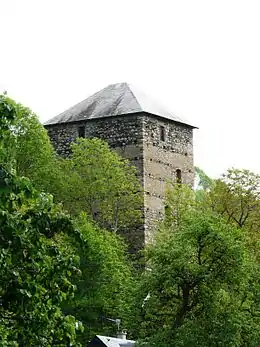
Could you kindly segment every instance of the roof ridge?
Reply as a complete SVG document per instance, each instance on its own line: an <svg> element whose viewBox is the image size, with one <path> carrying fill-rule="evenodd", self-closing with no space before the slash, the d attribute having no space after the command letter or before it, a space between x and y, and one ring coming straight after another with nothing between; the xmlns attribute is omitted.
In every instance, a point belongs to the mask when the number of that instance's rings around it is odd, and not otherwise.
<svg viewBox="0 0 260 347"><path fill-rule="evenodd" d="M127 86L131 94L136 101L140 108L141 110L142 108L142 106L139 101L136 95L133 91L129 83L126 83Z"/></svg>
<svg viewBox="0 0 260 347"><path fill-rule="evenodd" d="M176 122L181 123L193 128L195 127L188 121L180 118L170 111L165 108L159 101L154 100L137 87L126 82L117 83L111 84L91 95L85 99L69 108L58 115L50 119L43 124L50 125L65 123L76 122L115 116L122 116L128 114L138 113L143 112Z"/></svg>

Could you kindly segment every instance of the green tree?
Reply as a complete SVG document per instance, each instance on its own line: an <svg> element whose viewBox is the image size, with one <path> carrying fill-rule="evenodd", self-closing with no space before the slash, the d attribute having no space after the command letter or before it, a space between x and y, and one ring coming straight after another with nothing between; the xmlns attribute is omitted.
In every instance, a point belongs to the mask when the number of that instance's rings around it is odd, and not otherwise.
<svg viewBox="0 0 260 347"><path fill-rule="evenodd" d="M75 230L69 217L62 212L59 206L54 206L51 196L41 193L34 189L29 179L19 177L8 171L9 168L14 171L17 161L12 150L16 142L16 124L17 109L15 104L5 97L0 96L0 153L1 157L0 170L0 225L1 231L0 242L0 346L63 346L67 344L76 345L76 332L82 325L72 316L62 314L61 303L74 293L75 289L73 282L79 272L77 256L70 256L59 248L56 239L56 235L62 232L79 236Z"/></svg>
<svg viewBox="0 0 260 347"><path fill-rule="evenodd" d="M115 336L116 330L116 325L110 322L105 318L119 318L122 322L121 328L126 328L130 311L130 306L134 286L133 271L127 258L124 244L119 236L102 229L90 222L84 214L75 220L75 227L80 231L81 241L71 235L65 242L71 244L71 250L72 254L78 254L80 258L80 269L83 275L76 281L77 291L73 297L64 306L64 313L76 316L84 324L84 331L81 338L82 345L97 333Z"/></svg>
<svg viewBox="0 0 260 347"><path fill-rule="evenodd" d="M59 163L57 159L53 148L50 142L47 132L44 128L35 114L28 108L16 102L5 95L0 95L1 129L1 145L0 160L1 164L15 171L17 175L29 177L36 188L47 192L51 191L57 193L58 189L57 184L61 182L59 178L60 171L59 168Z"/></svg>
<svg viewBox="0 0 260 347"><path fill-rule="evenodd" d="M9 102L8 101L4 95L0 95L0 163L2 164L6 163L4 164L10 169L12 168L10 164L12 161L10 157L11 157L9 149L13 139L12 136L11 127L15 119L16 115L15 109L14 109L13 105Z"/></svg>
<svg viewBox="0 0 260 347"><path fill-rule="evenodd" d="M195 171L198 188L199 189L207 190L211 188L212 188L213 184L214 184L214 180L207 175L201 168L197 167L195 167Z"/></svg>
<svg viewBox="0 0 260 347"><path fill-rule="evenodd" d="M77 143L72 144L72 152L71 157L67 159L57 158L46 131L36 116L29 108L25 107L4 95L0 95L0 109L2 113L2 136L0 158L0 162L16 171L16 175L29 177L36 188L52 194L55 202L61 202L69 212L75 216L84 211L102 227L117 232L128 230L135 227L140 223L141 215L140 207L142 202L141 186L137 176L136 169L114 152L110 150L108 144L98 139L78 139ZM9 107L8 115L9 120L3 116ZM12 118L10 123L11 114Z"/></svg>
<svg viewBox="0 0 260 347"><path fill-rule="evenodd" d="M0 216L1 231L0 244L1 248L0 261L0 344L8 346L56 346L75 345L76 331L81 329L80 318L86 328L80 339L83 345L97 332L112 333L115 328L101 317L120 318L124 321L129 311L129 302L133 285L131 269L125 254L125 247L120 237L100 228L90 220L89 216L82 214L73 222L58 206L53 204L51 196L35 190L29 180L10 173L2 167L0 185ZM14 172L31 177L37 186L53 193L57 200L63 201L75 215L79 215L82 209L90 213L87 205L83 203L74 211L70 193L82 188L78 199L87 200L84 195L88 192L99 198L100 206L105 206L105 200L112 207L113 199L109 200L108 192L111 188L111 195L116 194L116 183L120 188L118 200L121 205L118 219L121 228L123 216L122 211L127 201L127 189L133 190L137 182L133 169L110 152L107 145L98 141L90 141L91 149L86 156L92 152L91 161L82 160L88 167L81 167L80 153L78 151L72 166L72 160L57 160L49 143L45 131L28 109L23 108L4 96L0 101L0 117L1 131L0 145L1 163ZM55 186L51 185L50 177L44 177L44 172L48 175L50 171L55 174ZM129 200L129 204L137 204L137 193ZM106 167L95 165L94 157L103 162ZM40 159L35 155L34 144L37 151L42 145L42 151L39 155ZM134 219L138 215L137 211L127 214ZM108 208L106 213L108 222L112 212ZM111 178L113 166L116 182ZM24 155L26 166L19 158ZM83 183L89 184L88 189L83 189ZM104 178L100 184L97 178L101 179L104 174ZM89 180L84 173L91 175ZM41 140L38 144L37 135ZM100 190L99 196L95 189ZM22 122L17 121L23 117Z"/></svg>
<svg viewBox="0 0 260 347"><path fill-rule="evenodd" d="M228 223L233 223L240 228L245 227L249 230L258 230L260 225L260 175L253 173L248 170L230 169L220 178L222 179L217 180L213 189L211 190L209 195L212 208L226 219Z"/></svg>
<svg viewBox="0 0 260 347"><path fill-rule="evenodd" d="M256 328L259 323L259 285L258 281L259 269L254 257L248 249L244 231L229 224L217 214L208 209L196 201L195 197L186 203L183 197L187 195L187 188L177 185L174 199L178 197L179 205L175 204L172 196L169 197L168 206L174 206L170 220L163 224L158 232L155 245L151 246L147 251L149 268L144 274L137 294L139 311L137 313L136 325L132 328L137 330L139 334L148 345L161 347L168 346L180 347L193 346L257 346L260 342L260 336ZM180 213L175 209L182 209Z"/></svg>
<svg viewBox="0 0 260 347"><path fill-rule="evenodd" d="M76 330L81 326L72 315L63 315L61 308L62 302L72 296L76 288L73 283L78 273L78 257L69 255L59 247L55 238L58 233L76 233L68 216L63 213L60 208L53 205L51 196L45 195L34 190L29 180L24 178L19 178L9 173L1 167L0 174L0 223L1 229L0 248L0 329L6 332L0 336L1 346L63 346L69 343L76 346Z"/></svg>
<svg viewBox="0 0 260 347"><path fill-rule="evenodd" d="M124 230L133 228L140 223L141 214L140 210L142 199L140 182L136 176L136 169L114 152L110 150L108 144L98 139L78 139L77 143L72 144L72 155L67 159L63 159L62 168L64 174L63 185L58 199L63 202L66 209L74 215L78 215L83 211L85 212L103 228L110 230L116 233Z"/></svg>

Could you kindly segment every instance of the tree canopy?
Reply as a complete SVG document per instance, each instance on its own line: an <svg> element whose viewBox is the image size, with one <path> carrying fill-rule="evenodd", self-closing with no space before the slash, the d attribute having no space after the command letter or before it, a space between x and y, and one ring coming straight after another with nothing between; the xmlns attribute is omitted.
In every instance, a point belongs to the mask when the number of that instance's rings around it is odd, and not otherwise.
<svg viewBox="0 0 260 347"><path fill-rule="evenodd" d="M64 312L76 316L83 324L85 328L83 333L80 339L82 342L90 340L96 333L113 336L116 332L116 325L108 321L107 318L120 318L122 322L122 327L126 328L127 326L133 290L135 283L133 276L133 270L127 257L124 244L118 236L112 233L93 225L93 223L86 219L86 215L82 215L74 222L75 226L81 232L81 237L85 242L81 242L76 238L70 236L67 240L71 246L72 254L77 254L80 258L80 268L82 276L78 278L76 282L77 290L75 294L63 307Z"/></svg>
<svg viewBox="0 0 260 347"><path fill-rule="evenodd" d="M67 210L74 215L77 215L84 211L103 228L110 230L116 233L134 227L140 223L141 217L140 209L142 200L141 191L141 186L136 174L136 168L130 165L127 160L123 159L116 153L110 150L108 144L101 140L95 138L93 139L78 139L76 143L72 144L72 152L70 157L63 160L61 164L63 175L63 183L58 198L64 205Z"/></svg>
<svg viewBox="0 0 260 347"><path fill-rule="evenodd" d="M2 139L1 141L2 151L0 159L3 165L7 165L15 171L17 175L29 177L33 182L35 187L47 192L51 190L56 184L58 172L58 168L56 156L53 148L50 142L47 132L39 121L37 116L28 108L14 101L5 95L1 95L1 106L0 113L1 111L2 122L5 122L5 127L1 124ZM4 114L6 115L4 119Z"/></svg>
<svg viewBox="0 0 260 347"><path fill-rule="evenodd" d="M35 189L34 186L49 191L57 192L56 201L59 200L58 195L64 192L57 177L66 176L69 171L62 171L67 162L62 163L55 155L46 137L46 133L36 118L32 114L33 122L26 123L28 112L24 119L25 127L18 127L21 109L27 111L3 95L0 99L0 119L1 125L0 152L1 156L0 185L0 223L1 227L0 248L0 337L2 346L75 346L84 345L94 331L111 331L111 325L101 320L102 316L115 317L127 315L132 283L131 268L128 263L123 242L118 236L98 227L89 215L83 214L79 208L73 219L63 211L62 206L54 203L51 195ZM41 161L33 157L35 149L30 145L33 136L42 135L46 146ZM54 189L40 173L49 173L45 169L51 163L44 160L48 157L57 168L50 167L57 183ZM28 163L23 167L18 153L24 156ZM18 175L29 175L31 180ZM82 336L83 326L86 330ZM71 198L68 193L67 202ZM85 212L88 206L84 206Z"/></svg>
<svg viewBox="0 0 260 347"><path fill-rule="evenodd" d="M259 323L259 263L248 247L246 232L235 225L227 223L221 215L212 210L210 206L206 209L204 203L196 199L196 195L186 187L178 185L168 195L166 218L157 234L155 245L149 247L147 253L147 261L150 269L144 273L136 296L137 300L135 306L138 310L135 325L133 329L137 329L140 338L151 346L230 346L257 346L260 342L260 334L256 331Z"/></svg>
<svg viewBox="0 0 260 347"><path fill-rule="evenodd" d="M128 328L130 336L138 340L139 345L162 347L185 347L232 346L255 347L260 345L260 254L259 250L260 204L260 176L247 170L229 169L220 179L210 179L201 168L196 168L198 180L197 190L193 190L183 184L169 184L165 204L165 219L159 224L154 243L147 246L144 252L146 260L146 269L141 273L134 269L128 258L127 247L119 234L136 227L141 221L141 211L142 193L135 169L125 160L109 149L108 144L98 139L79 139L72 145L70 158L58 158L53 150L46 131L32 111L10 99L5 95L0 95L0 342L1 346L83 346L95 333L113 335L116 327L108 322L107 318L119 318L123 321L122 328Z"/></svg>
<svg viewBox="0 0 260 347"><path fill-rule="evenodd" d="M61 202L70 214L75 216L85 212L102 227L112 231L116 233L134 227L140 223L141 217L140 207L142 202L140 182L137 177L136 168L132 166L115 152L110 150L107 143L98 139L78 139L76 143L72 144L72 152L69 158L58 158L51 144L47 133L36 115L28 108L12 100L3 94L1 98L2 115L6 110L3 105L10 109L8 118L12 117L11 123L5 122L3 129L1 162L12 167L16 174L30 178L36 188L52 194L55 202Z"/></svg>
<svg viewBox="0 0 260 347"><path fill-rule="evenodd" d="M62 314L61 303L74 293L75 289L73 282L74 277L78 275L78 257L74 255L69 255L58 246L55 236L61 232L70 234L75 232L69 217L53 204L51 196L41 194L34 190L29 180L17 177L9 173L1 167L0 174L0 223L1 227L0 248L0 330L5 332L0 337L2 346L22 345L27 346L31 345L38 346L63 346L67 343L75 344L75 334L80 325L73 316Z"/></svg>

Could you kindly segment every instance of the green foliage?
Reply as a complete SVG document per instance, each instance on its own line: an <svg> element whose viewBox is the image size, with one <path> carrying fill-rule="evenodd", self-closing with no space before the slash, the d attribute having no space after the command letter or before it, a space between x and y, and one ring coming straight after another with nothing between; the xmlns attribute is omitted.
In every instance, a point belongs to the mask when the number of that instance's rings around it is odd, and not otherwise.
<svg viewBox="0 0 260 347"><path fill-rule="evenodd" d="M255 230L259 229L260 223L260 219L259 215L260 209L260 176L247 170L230 169L221 179L217 181L215 187L210 192L209 196L211 200L212 208L224 217L228 223L233 223L240 228L245 227L250 230L255 229Z"/></svg>
<svg viewBox="0 0 260 347"><path fill-rule="evenodd" d="M200 189L207 190L211 189L214 184L214 180L207 175L201 168L197 167L195 167L195 172L198 183L198 188Z"/></svg>
<svg viewBox="0 0 260 347"><path fill-rule="evenodd" d="M236 346L255 347L260 345L260 256L259 247L260 205L259 199L260 176L246 170L229 170L220 180L213 180L197 167L198 188L196 192L180 184L174 184L168 187L165 210L165 218L158 231L154 245L150 245L146 250L147 269L136 281L128 261L124 244L118 234L134 229L141 221L140 207L142 202L141 186L136 176L136 169L109 149L106 143L97 139L79 139L72 146L71 156L66 159L57 158L44 128L35 115L28 109L1 94L0 99L0 213L0 346L48 346L83 345L96 333L114 335L116 327L104 318L122 318L122 328L129 328L130 334L146 346L164 347L168 346L181 347ZM54 204L50 195L41 193L33 188L32 183L38 189L53 194L54 200L62 203L73 216L73 220L63 212L60 206ZM30 180L18 176L28 176ZM81 321L85 328L83 333Z"/></svg>
<svg viewBox="0 0 260 347"><path fill-rule="evenodd" d="M63 314L61 310L61 303L73 295L76 288L73 283L78 273L78 257L69 255L58 247L55 237L60 232L76 235L71 220L59 208L53 205L51 196L45 195L34 190L29 180L15 176L9 173L1 167L0 174L0 224L1 228L0 249L0 329L5 334L0 334L0 346L63 346L69 343L76 346L75 338L77 329L82 325L72 316Z"/></svg>
<svg viewBox="0 0 260 347"><path fill-rule="evenodd" d="M140 193L141 187L136 175L136 169L114 152L110 150L108 144L98 139L78 139L78 141L72 145L72 152L71 157L62 161L62 170L64 174L62 189L59 194L59 200L63 202L66 209L75 216L84 211L103 228L110 230L116 233L123 230L136 226L140 221L141 216L140 209L142 198Z"/></svg>
<svg viewBox="0 0 260 347"><path fill-rule="evenodd" d="M183 216L187 214L187 209L192 210L195 206L195 202L196 204L194 193L188 186L173 183L169 183L166 190L165 209L165 213L164 224L169 227L174 226L181 223L183 219Z"/></svg>
<svg viewBox="0 0 260 347"><path fill-rule="evenodd" d="M31 179L35 187L41 190L49 191L58 190L57 186L59 171L59 167L57 159L45 129L39 121L37 116L28 108L17 103L5 95L0 95L0 116L1 136L0 163L9 169L15 170L16 174L21 176L25 176Z"/></svg>
<svg viewBox="0 0 260 347"><path fill-rule="evenodd" d="M114 333L115 326L102 319L102 316L123 319L129 314L129 302L133 284L130 266L126 258L124 244L118 236L101 229L83 214L73 222L58 206L53 204L52 196L36 191L29 180L10 173L2 167L0 191L1 232L0 243L0 344L4 346L54 346L77 345L76 338L82 326L81 319L86 329L80 338L83 344L97 332ZM28 109L4 96L0 99L1 132L0 145L1 162L4 166L21 175L30 177L35 186L53 194L56 200L61 200L74 215L80 215L83 209L101 224L111 228L115 232L121 228L134 224L139 218L138 210L140 199L138 192L139 184L135 176L135 170L108 149L106 144L97 140L85 141L73 146L72 156L69 160L57 159L51 146L46 132L34 114ZM95 213L89 201L92 203L96 198Z"/></svg>
<svg viewBox="0 0 260 347"><path fill-rule="evenodd" d="M10 151L10 147L12 147L13 141L12 133L11 131L11 127L13 123L16 116L16 112L12 104L10 104L4 95L0 95L0 164L3 164L10 169L12 168L12 163Z"/></svg>
<svg viewBox="0 0 260 347"><path fill-rule="evenodd" d="M102 318L121 318L124 329L126 326L127 318L129 314L130 301L132 297L132 290L134 283L132 276L131 269L125 254L125 247L118 236L101 229L88 220L84 214L76 220L75 224L81 235L81 243L72 236L68 240L71 246L71 252L80 255L80 268L82 275L76 283L78 289L74 298L68 302L64 308L65 312L76 316L84 324L84 333L81 338L82 344L90 339L97 333L110 334L114 335L116 331L116 325Z"/></svg>
<svg viewBox="0 0 260 347"><path fill-rule="evenodd" d="M10 172L20 171L23 158L30 167L24 166L24 170L31 170L42 167L36 160L35 149L24 148L31 140L24 123L26 116L35 125L36 119L28 110L16 104L5 96L0 96L0 123L1 127L0 138L0 223L1 230L0 243L0 342L1 346L61 346L68 344L76 346L76 331L81 328L81 324L72 316L63 314L61 310L61 303L73 295L76 288L73 282L77 276L78 257L69 255L59 247L55 239L57 234L61 232L78 236L69 217L62 212L60 208L54 205L51 196L41 193L34 189L30 181L25 178L21 178ZM40 137L41 133L40 128L36 131ZM41 150L42 142L36 149ZM42 153L47 149L43 146Z"/></svg>
<svg viewBox="0 0 260 347"><path fill-rule="evenodd" d="M180 347L193 346L258 346L260 342L260 336L256 328L259 323L259 267L254 256L248 250L245 233L241 230L228 223L212 210L204 208L203 204L195 199L195 193L188 193L188 188L178 185L168 198L167 205L171 210L157 235L155 245L148 248L147 254L148 258L149 270L144 273L137 295L136 323L132 328L137 330L139 336L151 346L163 347L168 346ZM193 194L193 198L185 200L184 198Z"/></svg>
<svg viewBox="0 0 260 347"><path fill-rule="evenodd" d="M34 113L29 109L15 102L3 94L0 98L1 124L1 132L0 163L15 171L18 175L30 178L36 188L52 194L56 202L62 202L66 209L73 215L79 215L83 210L102 227L117 232L135 227L140 222L141 216L140 208L142 200L140 183L136 176L136 169L114 152L110 150L108 144L98 139L78 139L78 142L72 145L72 153L69 159L57 158L46 131Z"/></svg>
<svg viewBox="0 0 260 347"><path fill-rule="evenodd" d="M16 116L14 107L12 107L5 96L6 95L0 95L0 113L1 117L0 118L1 139L2 141L2 136L4 131L8 131Z"/></svg>
<svg viewBox="0 0 260 347"><path fill-rule="evenodd" d="M201 168L197 167L195 167L195 182L196 200L197 200L204 204L204 205L207 209L209 205L209 201L207 201L208 193L215 187L216 181L208 176Z"/></svg>

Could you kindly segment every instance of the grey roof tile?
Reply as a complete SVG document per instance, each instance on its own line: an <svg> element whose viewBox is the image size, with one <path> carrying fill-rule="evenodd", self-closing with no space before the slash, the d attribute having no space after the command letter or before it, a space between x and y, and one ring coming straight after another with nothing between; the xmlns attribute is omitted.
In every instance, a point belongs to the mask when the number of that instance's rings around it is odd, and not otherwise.
<svg viewBox="0 0 260 347"><path fill-rule="evenodd" d="M119 83L115 84L112 84L103 89L65 111L59 115L47 121L45 125L73 122L92 119L115 116L142 112L146 112L152 114L194 127L188 121L178 117L148 97L142 92L133 86L126 83Z"/></svg>
<svg viewBox="0 0 260 347"><path fill-rule="evenodd" d="M102 341L105 346L110 347L134 347L135 343L135 341L131 340L120 339L111 337L104 336L98 335L96 335L97 338L101 341Z"/></svg>

